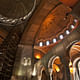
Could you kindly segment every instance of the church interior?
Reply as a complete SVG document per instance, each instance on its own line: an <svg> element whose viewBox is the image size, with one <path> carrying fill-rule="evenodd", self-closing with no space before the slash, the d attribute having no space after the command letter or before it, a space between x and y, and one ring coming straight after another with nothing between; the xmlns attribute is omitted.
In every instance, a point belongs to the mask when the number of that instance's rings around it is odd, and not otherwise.
<svg viewBox="0 0 80 80"><path fill-rule="evenodd" d="M80 80L80 0L0 0L0 80Z"/></svg>

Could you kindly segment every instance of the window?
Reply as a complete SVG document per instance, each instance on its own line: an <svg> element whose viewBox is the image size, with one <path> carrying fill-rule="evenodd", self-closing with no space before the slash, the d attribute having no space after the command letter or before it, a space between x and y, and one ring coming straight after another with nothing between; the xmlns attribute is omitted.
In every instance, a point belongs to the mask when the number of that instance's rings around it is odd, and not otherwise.
<svg viewBox="0 0 80 80"><path fill-rule="evenodd" d="M69 30L66 30L66 33L67 35L70 34Z"/></svg>
<svg viewBox="0 0 80 80"><path fill-rule="evenodd" d="M41 48L43 46L43 42L40 42L39 45Z"/></svg>
<svg viewBox="0 0 80 80"><path fill-rule="evenodd" d="M77 19L74 19L75 24L77 21Z"/></svg>
<svg viewBox="0 0 80 80"><path fill-rule="evenodd" d="M46 45L49 45L51 43L48 41L46 41Z"/></svg>
<svg viewBox="0 0 80 80"><path fill-rule="evenodd" d="M58 36L61 38L59 39L63 39L64 38L63 35Z"/></svg>
<svg viewBox="0 0 80 80"><path fill-rule="evenodd" d="M56 43L57 41L55 37L53 40L53 43Z"/></svg>
<svg viewBox="0 0 80 80"><path fill-rule="evenodd" d="M74 29L76 27L73 25L71 25L71 29Z"/></svg>

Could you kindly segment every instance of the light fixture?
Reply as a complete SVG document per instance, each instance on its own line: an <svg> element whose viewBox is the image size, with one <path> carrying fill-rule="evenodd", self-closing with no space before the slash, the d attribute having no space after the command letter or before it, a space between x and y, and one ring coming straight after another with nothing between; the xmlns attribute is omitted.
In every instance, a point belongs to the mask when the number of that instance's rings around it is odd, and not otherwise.
<svg viewBox="0 0 80 80"><path fill-rule="evenodd" d="M66 33L67 35L70 34L69 30L66 30Z"/></svg>
<svg viewBox="0 0 80 80"><path fill-rule="evenodd" d="M57 41L55 37L53 40L53 43L56 43Z"/></svg>
<svg viewBox="0 0 80 80"><path fill-rule="evenodd" d="M62 39L64 38L63 35L60 35L59 38Z"/></svg>
<svg viewBox="0 0 80 80"><path fill-rule="evenodd" d="M38 60L42 58L42 55L39 53L35 53L34 55L35 59L39 59Z"/></svg>
<svg viewBox="0 0 80 80"><path fill-rule="evenodd" d="M49 41L46 41L46 42L47 47L50 43Z"/></svg>
<svg viewBox="0 0 80 80"><path fill-rule="evenodd" d="M43 46L43 42L40 42L39 45L41 48Z"/></svg>

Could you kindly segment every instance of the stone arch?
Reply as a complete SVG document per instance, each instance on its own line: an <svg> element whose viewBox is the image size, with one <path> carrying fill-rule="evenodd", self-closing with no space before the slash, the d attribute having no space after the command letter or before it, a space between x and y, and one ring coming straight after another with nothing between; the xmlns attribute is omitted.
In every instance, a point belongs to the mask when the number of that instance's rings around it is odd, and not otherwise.
<svg viewBox="0 0 80 80"><path fill-rule="evenodd" d="M45 70L43 70L42 73L41 80L47 80L47 75Z"/></svg>
<svg viewBox="0 0 80 80"><path fill-rule="evenodd" d="M80 41L78 41L74 43L71 47L69 53L70 59L72 62L73 72L72 70L73 77L71 77L75 80L79 80L80 78L80 68L79 70L80 62Z"/></svg>
<svg viewBox="0 0 80 80"><path fill-rule="evenodd" d="M48 66L50 76L50 80L55 80L59 78L60 79L64 78L63 77L63 72L61 68L62 67L63 67L62 63L60 59L60 57L55 55L56 56L51 57L49 61ZM59 77L59 75L60 75L60 76Z"/></svg>

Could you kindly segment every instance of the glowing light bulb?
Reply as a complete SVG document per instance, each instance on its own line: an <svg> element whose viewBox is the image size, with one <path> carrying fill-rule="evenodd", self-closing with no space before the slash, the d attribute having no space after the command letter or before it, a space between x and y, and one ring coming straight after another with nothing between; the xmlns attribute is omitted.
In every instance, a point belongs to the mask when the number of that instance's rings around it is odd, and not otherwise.
<svg viewBox="0 0 80 80"><path fill-rule="evenodd" d="M41 59L41 57L42 57L40 53L35 53L35 55L34 55L36 59Z"/></svg>
<svg viewBox="0 0 80 80"><path fill-rule="evenodd" d="M36 55L36 59L40 59L40 56L38 55Z"/></svg>

